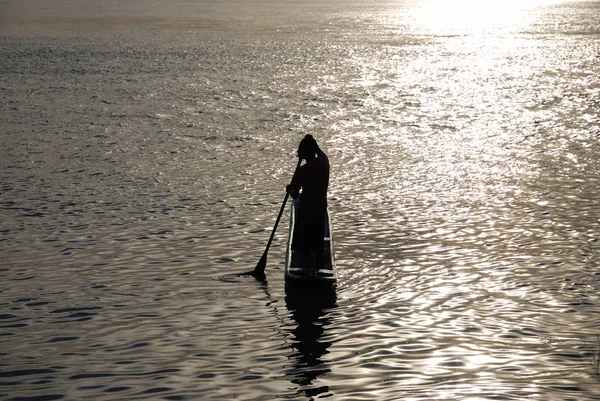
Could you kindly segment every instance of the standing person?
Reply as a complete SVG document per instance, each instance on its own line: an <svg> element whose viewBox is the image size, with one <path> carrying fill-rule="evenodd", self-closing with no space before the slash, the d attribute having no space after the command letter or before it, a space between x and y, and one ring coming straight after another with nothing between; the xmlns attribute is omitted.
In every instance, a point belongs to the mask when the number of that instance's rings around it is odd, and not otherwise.
<svg viewBox="0 0 600 401"><path fill-rule="evenodd" d="M304 260L308 260L308 266L314 269L324 268L324 247L325 219L327 207L327 193L329 180L330 166L327 155L320 148L312 135L306 135L300 142L297 154L300 161L306 160L306 163L297 169L287 190L293 198L297 198L300 193L300 202L292 244L292 250L302 252Z"/></svg>

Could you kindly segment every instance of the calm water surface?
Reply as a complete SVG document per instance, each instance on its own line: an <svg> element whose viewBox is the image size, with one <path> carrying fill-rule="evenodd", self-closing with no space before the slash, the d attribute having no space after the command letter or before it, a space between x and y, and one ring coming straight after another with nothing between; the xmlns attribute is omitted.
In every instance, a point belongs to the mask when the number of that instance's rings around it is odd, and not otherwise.
<svg viewBox="0 0 600 401"><path fill-rule="evenodd" d="M312 400L600 400L597 359L600 340L600 275L598 259L600 228L600 2L510 1L484 7L473 1L280 2L128 1L0 1L0 278L0 400ZM269 254L266 284L235 274L253 269L262 253L296 162L295 149L303 133L314 133L333 163L330 196L339 282L335 291L322 293L286 292L282 278L287 215Z"/></svg>

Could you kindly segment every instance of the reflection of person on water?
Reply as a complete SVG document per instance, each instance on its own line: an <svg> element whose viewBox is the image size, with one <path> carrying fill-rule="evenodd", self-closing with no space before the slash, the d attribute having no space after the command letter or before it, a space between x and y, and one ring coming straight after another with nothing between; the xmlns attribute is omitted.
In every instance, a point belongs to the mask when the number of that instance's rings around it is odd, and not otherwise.
<svg viewBox="0 0 600 401"><path fill-rule="evenodd" d="M332 342L328 339L327 332L334 323L334 319L330 314L337 306L337 295L334 287L326 287L320 291L296 289L290 289L286 291L285 304L290 314L297 326L290 329L291 337L290 345L295 352L290 355L289 359L293 361L294 368L290 370L291 382L299 386L297 390L299 394L305 395L307 399L315 399L332 395L328 386L317 380L322 376L331 372L331 366L325 355L329 353Z"/></svg>
<svg viewBox="0 0 600 401"><path fill-rule="evenodd" d="M327 206L327 194L330 166L327 156L319 147L312 135L306 135L300 142L297 154L300 160L306 159L306 163L297 169L287 190L293 198L297 198L300 193L300 205L296 222L292 245L292 250L301 252L312 268L318 269L324 267L324 256L323 252L324 242L324 222Z"/></svg>

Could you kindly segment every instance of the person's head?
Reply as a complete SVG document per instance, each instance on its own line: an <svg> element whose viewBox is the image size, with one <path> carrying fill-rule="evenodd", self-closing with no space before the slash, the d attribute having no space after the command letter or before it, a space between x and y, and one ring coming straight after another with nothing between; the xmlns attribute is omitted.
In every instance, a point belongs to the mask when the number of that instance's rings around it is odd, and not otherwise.
<svg viewBox="0 0 600 401"><path fill-rule="evenodd" d="M312 135L308 134L302 139L299 145L297 154L300 159L304 159L309 160L314 158L317 152L318 148L317 142Z"/></svg>

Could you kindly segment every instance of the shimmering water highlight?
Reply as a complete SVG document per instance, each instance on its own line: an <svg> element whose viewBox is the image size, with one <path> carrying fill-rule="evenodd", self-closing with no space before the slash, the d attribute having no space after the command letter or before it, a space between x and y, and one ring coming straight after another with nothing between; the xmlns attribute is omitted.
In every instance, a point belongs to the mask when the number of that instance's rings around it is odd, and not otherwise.
<svg viewBox="0 0 600 401"><path fill-rule="evenodd" d="M274 399L393 400L599 400L598 355L600 274L598 270L600 139L599 7L597 2L526 1L497 4L491 13L474 2L457 1L454 8L436 1L364 2L191 2L129 1L44 3L0 1L0 98L2 102L0 141L0 399L13 400L270 400ZM285 290L283 279L286 216L269 254L266 283L238 274L252 269L260 258L294 167L297 142L307 131L316 136L332 162L330 201L339 282L334 291L310 293Z"/></svg>

